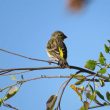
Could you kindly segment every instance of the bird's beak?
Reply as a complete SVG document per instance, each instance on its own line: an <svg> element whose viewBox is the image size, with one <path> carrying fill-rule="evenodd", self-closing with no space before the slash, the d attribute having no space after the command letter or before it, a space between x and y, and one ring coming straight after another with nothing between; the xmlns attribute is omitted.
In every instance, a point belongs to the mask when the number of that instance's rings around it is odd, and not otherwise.
<svg viewBox="0 0 110 110"><path fill-rule="evenodd" d="M69 37L65 36L65 39Z"/></svg>

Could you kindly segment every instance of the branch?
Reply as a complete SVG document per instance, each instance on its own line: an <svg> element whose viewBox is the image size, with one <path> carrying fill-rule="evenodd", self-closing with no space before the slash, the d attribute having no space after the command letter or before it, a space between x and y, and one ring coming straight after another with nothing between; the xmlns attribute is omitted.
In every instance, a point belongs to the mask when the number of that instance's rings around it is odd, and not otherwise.
<svg viewBox="0 0 110 110"><path fill-rule="evenodd" d="M30 71L39 70L54 69L65 69L60 67L60 66L50 66L46 67L42 67L30 68L13 68L5 69L1 69L0 72L1 74L0 75L3 75L13 71L20 70L26 70ZM95 76L100 77L106 80L110 81L109 77L104 76L96 73L92 71L88 70L87 69L75 66L69 66L69 69L73 69L78 70L82 72L89 73L87 74L93 75L98 74Z"/></svg>
<svg viewBox="0 0 110 110"><path fill-rule="evenodd" d="M14 110L20 110L18 109L17 108L12 106L12 105L5 103L3 103L3 106L10 108Z"/></svg>
<svg viewBox="0 0 110 110"><path fill-rule="evenodd" d="M65 89L70 81L73 79L74 75L70 77L66 82L66 83L63 88L61 92L61 94L59 98L57 108L56 106L55 110L58 110L58 107L60 110L60 105L63 94ZM76 72L75 75L79 74L81 71L80 70Z"/></svg>
<svg viewBox="0 0 110 110"><path fill-rule="evenodd" d="M1 74L0 75L6 74L13 71L20 70L26 70L31 71L36 70L40 70L53 69L61 69L61 67L57 66L50 66L52 67L48 66L50 67L42 67L30 68L14 68L6 69L2 69L0 72Z"/></svg>
<svg viewBox="0 0 110 110"><path fill-rule="evenodd" d="M30 60L38 61L42 62L46 62L50 64L52 63L57 64L58 64L58 63L51 61L44 60L33 58L22 55L12 52L8 51L4 49L0 49L0 51L11 54L17 56Z"/></svg>
<svg viewBox="0 0 110 110"><path fill-rule="evenodd" d="M90 107L87 109L92 109L101 107L110 106L110 104L105 104L107 105L103 104L102 105L98 105Z"/></svg>
<svg viewBox="0 0 110 110"><path fill-rule="evenodd" d="M37 61L46 62L50 64L51 63L58 64L58 63L50 61L44 60L33 58L32 58L22 55L12 52L8 51L4 49L0 49L0 51L4 52L17 56L27 59ZM45 68L40 67L42 68L35 68L37 69L33 68L20 68L22 69L18 68L19 69L15 68L17 69L11 69L5 70L5 73L3 69L3 72L1 69L0 73L2 73L0 75L8 73L12 71L19 70L31 70L29 71L35 70L48 69L56 69L56 67L55 68L51 68L50 66L50 68L46 67L47 68L43 67ZM89 74L97 74L95 72L82 68L74 66L69 66L70 69L74 69L79 70L83 72L85 72ZM97 75L97 76L105 79L107 79L109 78L98 74ZM57 68L61 68L62 67L57 67Z"/></svg>
<svg viewBox="0 0 110 110"><path fill-rule="evenodd" d="M4 88L0 89L0 92L2 92L2 91L14 86L21 83L23 84L23 83L36 80L42 79L46 79L59 78L71 78L73 76L75 78L79 80L81 80L76 77L78 76L75 77L75 75L70 76L72 75L68 76L60 75L52 76L43 75L36 77L27 79L19 80L15 81L18 82L12 85L7 86ZM90 78L86 79L85 81L89 81L93 82L94 81L99 82L99 80L97 79L88 79ZM110 81L106 80L103 81L106 82L110 82Z"/></svg>

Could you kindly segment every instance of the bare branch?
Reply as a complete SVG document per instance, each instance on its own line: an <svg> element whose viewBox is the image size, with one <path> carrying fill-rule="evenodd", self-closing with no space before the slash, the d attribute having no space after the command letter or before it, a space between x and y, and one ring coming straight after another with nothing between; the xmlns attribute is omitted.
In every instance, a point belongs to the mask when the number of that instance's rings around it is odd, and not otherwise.
<svg viewBox="0 0 110 110"><path fill-rule="evenodd" d="M68 84L74 76L74 75L70 77L66 82L62 90L59 98L57 108L56 106L55 110L59 110L57 109L61 110L60 107L61 100L63 95L64 91ZM75 73L76 75L80 73L81 71L80 70Z"/></svg>
<svg viewBox="0 0 110 110"><path fill-rule="evenodd" d="M0 51L11 54L17 56L30 60L38 61L42 62L46 62L50 64L52 64L50 63L58 64L58 63L51 61L44 60L33 58L22 55L12 52L9 51L4 49L0 49Z"/></svg>
<svg viewBox="0 0 110 110"><path fill-rule="evenodd" d="M102 105L98 105L89 107L88 109L92 109L101 107L110 106L110 104L105 104L107 105L103 104Z"/></svg>
<svg viewBox="0 0 110 110"><path fill-rule="evenodd" d="M26 70L30 71L39 70L54 69L65 69L60 67L60 66L50 66L46 67L42 67L30 68L13 68L5 69L1 69L0 72L1 74L0 75L3 75L13 71L20 70ZM75 66L69 66L70 68L69 69L81 70L79 71L87 73L91 75L95 75L95 73L97 77L100 77L104 79L109 81L110 80L109 77L104 76L100 74L98 74L92 71L88 70L87 69Z"/></svg>
<svg viewBox="0 0 110 110"><path fill-rule="evenodd" d="M4 103L3 101L3 106L10 108L14 110L20 110L15 107L7 103Z"/></svg>
<svg viewBox="0 0 110 110"><path fill-rule="evenodd" d="M40 70L53 69L61 69L61 67L57 66L50 66L52 67L48 66L50 67L42 67L30 68L14 68L6 69L2 69L0 72L1 74L0 75L6 74L13 71L20 70L26 70L31 71L36 70Z"/></svg>

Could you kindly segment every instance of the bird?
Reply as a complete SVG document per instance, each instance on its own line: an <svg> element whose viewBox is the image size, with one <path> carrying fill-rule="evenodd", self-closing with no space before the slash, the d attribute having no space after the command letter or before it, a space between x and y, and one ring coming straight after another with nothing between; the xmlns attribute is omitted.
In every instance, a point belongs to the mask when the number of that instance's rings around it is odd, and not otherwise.
<svg viewBox="0 0 110 110"><path fill-rule="evenodd" d="M64 42L64 40L68 37L61 31L57 31L53 32L50 39L47 44L47 48L46 46L47 50L47 53L49 57L52 61L58 62L58 65L63 68L68 67L67 56L67 48Z"/></svg>

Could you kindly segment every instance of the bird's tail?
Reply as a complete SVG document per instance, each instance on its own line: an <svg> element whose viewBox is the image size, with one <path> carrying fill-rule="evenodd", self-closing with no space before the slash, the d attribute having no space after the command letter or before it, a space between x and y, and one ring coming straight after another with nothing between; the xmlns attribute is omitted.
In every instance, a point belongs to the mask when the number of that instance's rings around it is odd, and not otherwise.
<svg viewBox="0 0 110 110"><path fill-rule="evenodd" d="M69 68L68 62L64 59L60 59L58 63L62 68Z"/></svg>

